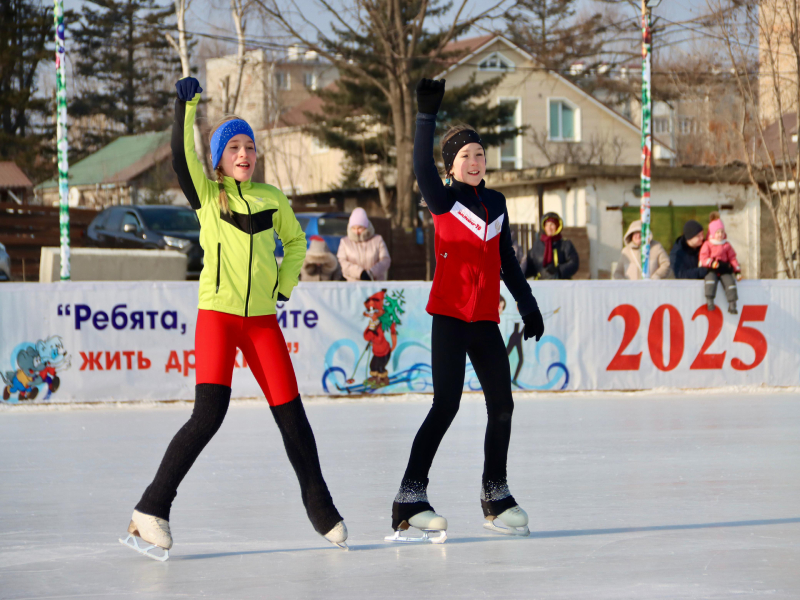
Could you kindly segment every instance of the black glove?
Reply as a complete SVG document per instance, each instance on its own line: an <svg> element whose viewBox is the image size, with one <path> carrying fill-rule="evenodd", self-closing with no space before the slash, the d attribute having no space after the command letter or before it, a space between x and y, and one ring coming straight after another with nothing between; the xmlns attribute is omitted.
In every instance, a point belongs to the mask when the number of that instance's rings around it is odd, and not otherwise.
<svg viewBox="0 0 800 600"><path fill-rule="evenodd" d="M288 302L289 298L285 297L282 293L278 292L278 301L283 302Z"/></svg>
<svg viewBox="0 0 800 600"><path fill-rule="evenodd" d="M198 80L193 77L188 77L180 80L175 84L177 90L177 94L179 99L187 102L192 100L196 94L203 91Z"/></svg>
<svg viewBox="0 0 800 600"><path fill-rule="evenodd" d="M372 281L372 277L371 276L367 270L363 270L360 276L360 280L367 281Z"/></svg>
<svg viewBox="0 0 800 600"><path fill-rule="evenodd" d="M445 87L445 79L438 80L422 79L418 83L416 89L416 93L418 105L418 112L428 114L436 115L440 107L444 95Z"/></svg>
<svg viewBox="0 0 800 600"><path fill-rule="evenodd" d="M719 275L728 274L733 274L733 269L730 263L724 262L718 262L718 266L715 270Z"/></svg>
<svg viewBox="0 0 800 600"><path fill-rule="evenodd" d="M532 312L522 317L524 324L524 330L523 335L525 340L526 340L534 336L538 342L544 333L544 325L542 315L537 305Z"/></svg>
<svg viewBox="0 0 800 600"><path fill-rule="evenodd" d="M558 274L558 268L555 264L551 262L551 263L547 265L544 269L549 275L553 276L557 276Z"/></svg>

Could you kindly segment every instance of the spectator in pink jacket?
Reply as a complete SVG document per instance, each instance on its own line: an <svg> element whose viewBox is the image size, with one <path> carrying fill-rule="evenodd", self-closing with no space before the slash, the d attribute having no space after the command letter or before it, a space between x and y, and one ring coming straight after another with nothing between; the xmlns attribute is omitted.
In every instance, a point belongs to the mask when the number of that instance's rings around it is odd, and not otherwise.
<svg viewBox="0 0 800 600"><path fill-rule="evenodd" d="M701 247L699 258L699 266L709 268L708 273L705 278L705 294L708 310L713 312L718 280L722 282L728 302L728 313L733 314L738 314L737 307L738 294L735 280L741 280L741 268L732 245L727 240L723 222L717 212L712 212L710 216L709 233L708 238Z"/></svg>
<svg viewBox="0 0 800 600"><path fill-rule="evenodd" d="M348 225L348 236L341 239L337 255L344 276L347 281L381 281L386 280L391 261L386 244L381 236L377 235L363 208L356 208L351 214Z"/></svg>

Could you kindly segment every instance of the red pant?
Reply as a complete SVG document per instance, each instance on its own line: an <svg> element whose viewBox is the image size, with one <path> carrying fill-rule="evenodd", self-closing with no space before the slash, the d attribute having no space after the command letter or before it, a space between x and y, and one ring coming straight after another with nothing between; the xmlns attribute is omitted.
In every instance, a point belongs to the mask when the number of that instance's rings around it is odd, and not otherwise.
<svg viewBox="0 0 800 600"><path fill-rule="evenodd" d="M216 384L230 387L237 347L242 350L243 355L267 399L270 406L278 406L289 402L299 395L295 374L283 335L275 315L245 317L214 311L200 309L198 313L195 340L196 384Z"/></svg>

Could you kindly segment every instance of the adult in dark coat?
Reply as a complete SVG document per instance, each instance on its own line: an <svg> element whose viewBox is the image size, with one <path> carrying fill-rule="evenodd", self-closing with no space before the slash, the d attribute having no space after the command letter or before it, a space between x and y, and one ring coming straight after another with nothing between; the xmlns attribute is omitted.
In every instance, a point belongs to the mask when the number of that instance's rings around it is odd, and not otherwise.
<svg viewBox="0 0 800 600"><path fill-rule="evenodd" d="M563 220L555 213L551 212L544 215L542 222L542 230L540 236L536 240L528 253L524 272L526 278L545 279L570 279L579 270L579 257L572 243L568 240L562 238Z"/></svg>
<svg viewBox="0 0 800 600"><path fill-rule="evenodd" d="M704 240L704 233L702 225L696 221L690 219L684 226L683 235L677 239L670 252L670 264L676 279L704 279L708 272L707 268L699 266L699 253Z"/></svg>

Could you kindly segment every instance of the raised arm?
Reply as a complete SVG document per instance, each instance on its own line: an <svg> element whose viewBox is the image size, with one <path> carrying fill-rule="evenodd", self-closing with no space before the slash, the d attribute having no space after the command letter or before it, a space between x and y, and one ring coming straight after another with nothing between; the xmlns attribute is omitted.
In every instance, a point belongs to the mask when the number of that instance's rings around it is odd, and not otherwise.
<svg viewBox="0 0 800 600"><path fill-rule="evenodd" d="M452 207L441 179L433 155L433 147L436 124L436 116L444 94L445 80L436 80L422 79L418 84L416 90L419 112L417 116L413 160L414 170L421 193L432 214L438 215L448 213Z"/></svg>
<svg viewBox="0 0 800 600"><path fill-rule="evenodd" d="M173 168L177 175L180 186L193 209L198 210L216 196L214 192L217 184L207 179L201 162L196 153L195 147L194 126L197 108L202 90L196 78L191 77L182 79L176 83L178 97L175 102L175 118L172 131L171 144L173 156Z"/></svg>

